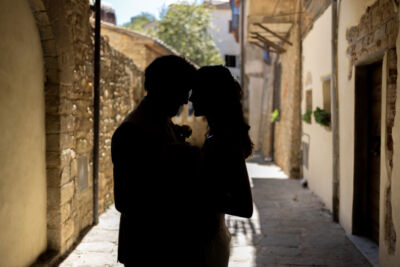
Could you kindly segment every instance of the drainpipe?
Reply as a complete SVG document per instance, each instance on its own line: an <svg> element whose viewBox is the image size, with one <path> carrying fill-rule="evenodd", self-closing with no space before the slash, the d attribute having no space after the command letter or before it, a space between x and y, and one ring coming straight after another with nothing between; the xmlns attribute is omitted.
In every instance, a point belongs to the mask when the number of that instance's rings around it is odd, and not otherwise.
<svg viewBox="0 0 400 267"><path fill-rule="evenodd" d="M241 61L241 85L244 91L244 76L245 70L244 72L245 59L245 55L244 42L245 44L244 35L244 30L245 24L244 26L244 21L245 13L244 15L245 9L245 0L243 0L241 1L240 12L240 20L241 18L240 27L240 43Z"/></svg>
<svg viewBox="0 0 400 267"><path fill-rule="evenodd" d="M298 36L297 38L299 43L298 46L298 60L299 72L298 83L299 97L298 102L299 106L298 119L300 123L300 128L298 133L298 137L300 140L300 147L296 147L293 149L298 149L301 153L301 149L302 131L303 133L302 124L302 116L301 111L302 95L303 80L302 82L303 67L302 65L303 61L302 54L303 56L302 39L302 14L303 0L299 1L297 24L298 24ZM299 169L299 178L303 178L302 169L301 157L299 157L297 162Z"/></svg>
<svg viewBox="0 0 400 267"><path fill-rule="evenodd" d="M339 191L340 187L339 150L339 140L338 107L338 79L337 81L338 71L337 65L338 57L338 48L337 44L338 32L338 23L337 0L331 0L332 10L332 55L332 63L331 90L331 115L332 137L332 186L333 190L332 195L332 217L333 221L338 222L339 220Z"/></svg>
<svg viewBox="0 0 400 267"><path fill-rule="evenodd" d="M93 128L93 134L94 132L93 141L93 223L94 225L98 224L98 195L99 191L98 184L99 150L99 135L100 95L100 87L99 89L100 81L100 41L101 13L101 0L95 0L95 30L94 69L94 87Z"/></svg>

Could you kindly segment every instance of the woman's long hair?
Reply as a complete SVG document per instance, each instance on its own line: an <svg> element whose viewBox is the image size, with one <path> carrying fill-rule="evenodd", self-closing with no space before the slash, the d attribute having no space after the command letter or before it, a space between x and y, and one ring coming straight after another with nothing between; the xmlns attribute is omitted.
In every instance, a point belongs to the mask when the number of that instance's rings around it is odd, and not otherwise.
<svg viewBox="0 0 400 267"><path fill-rule="evenodd" d="M245 157L246 158L251 155L253 148L253 144L249 136L249 131L250 127L247 123L244 118L241 100L242 98L242 90L240 85L232 76L229 70L225 67L221 65L216 66L207 66L200 68L197 72L197 77L196 81L199 88L204 96L207 96L207 108L209 112L205 117L213 117L213 120L217 121L210 131L216 133L228 133L228 135L224 134L225 138L232 138L234 142L240 145Z"/></svg>

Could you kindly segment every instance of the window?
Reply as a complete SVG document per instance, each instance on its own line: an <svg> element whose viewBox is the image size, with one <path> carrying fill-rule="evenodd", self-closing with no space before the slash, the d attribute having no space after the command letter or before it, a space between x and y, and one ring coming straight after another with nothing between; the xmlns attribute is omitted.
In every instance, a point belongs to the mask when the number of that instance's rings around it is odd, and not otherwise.
<svg viewBox="0 0 400 267"><path fill-rule="evenodd" d="M328 112L330 113L331 111L331 81L330 77L323 80L323 101L323 109Z"/></svg>
<svg viewBox="0 0 400 267"><path fill-rule="evenodd" d="M309 110L313 110L312 101L312 90L310 89L308 90L306 90L306 97L305 95L306 103L306 111Z"/></svg>
<svg viewBox="0 0 400 267"><path fill-rule="evenodd" d="M263 58L265 63L270 64L271 62L271 58L270 54L268 50L264 50L263 53Z"/></svg>
<svg viewBox="0 0 400 267"><path fill-rule="evenodd" d="M194 111L194 110L192 102L189 101L188 104L188 115L189 117L193 115Z"/></svg>
<svg viewBox="0 0 400 267"><path fill-rule="evenodd" d="M225 65L228 67L236 67L236 56L234 55L225 55Z"/></svg>

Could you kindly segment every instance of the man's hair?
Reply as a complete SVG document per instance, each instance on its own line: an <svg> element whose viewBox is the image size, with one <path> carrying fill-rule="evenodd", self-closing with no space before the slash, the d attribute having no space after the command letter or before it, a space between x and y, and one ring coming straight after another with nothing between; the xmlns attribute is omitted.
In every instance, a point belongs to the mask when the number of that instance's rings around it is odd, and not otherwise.
<svg viewBox="0 0 400 267"><path fill-rule="evenodd" d="M147 92L156 92L161 89L165 87L172 87L176 84L188 84L191 80L194 75L195 75L196 69L193 65L181 57L173 55L166 56L162 56L155 59L145 70L145 78L144 87Z"/></svg>

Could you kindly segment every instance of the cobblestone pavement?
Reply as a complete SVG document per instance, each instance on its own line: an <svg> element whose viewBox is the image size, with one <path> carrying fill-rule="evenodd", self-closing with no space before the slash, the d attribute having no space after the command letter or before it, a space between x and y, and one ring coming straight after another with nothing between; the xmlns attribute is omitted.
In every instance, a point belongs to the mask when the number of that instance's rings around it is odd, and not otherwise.
<svg viewBox="0 0 400 267"><path fill-rule="evenodd" d="M349 241L340 225L332 222L331 216L317 197L310 190L302 188L298 180L291 180L286 178L279 168L273 165L261 165L254 163L248 163L248 168L252 183L255 208L255 213L251 219L244 219L227 215L226 221L232 236L232 250L229 267L322 266L370 266L365 259ZM77 266L123 266L116 261L119 214L113 206L101 215L99 224L90 231L76 248L60 266L64 267Z"/></svg>

